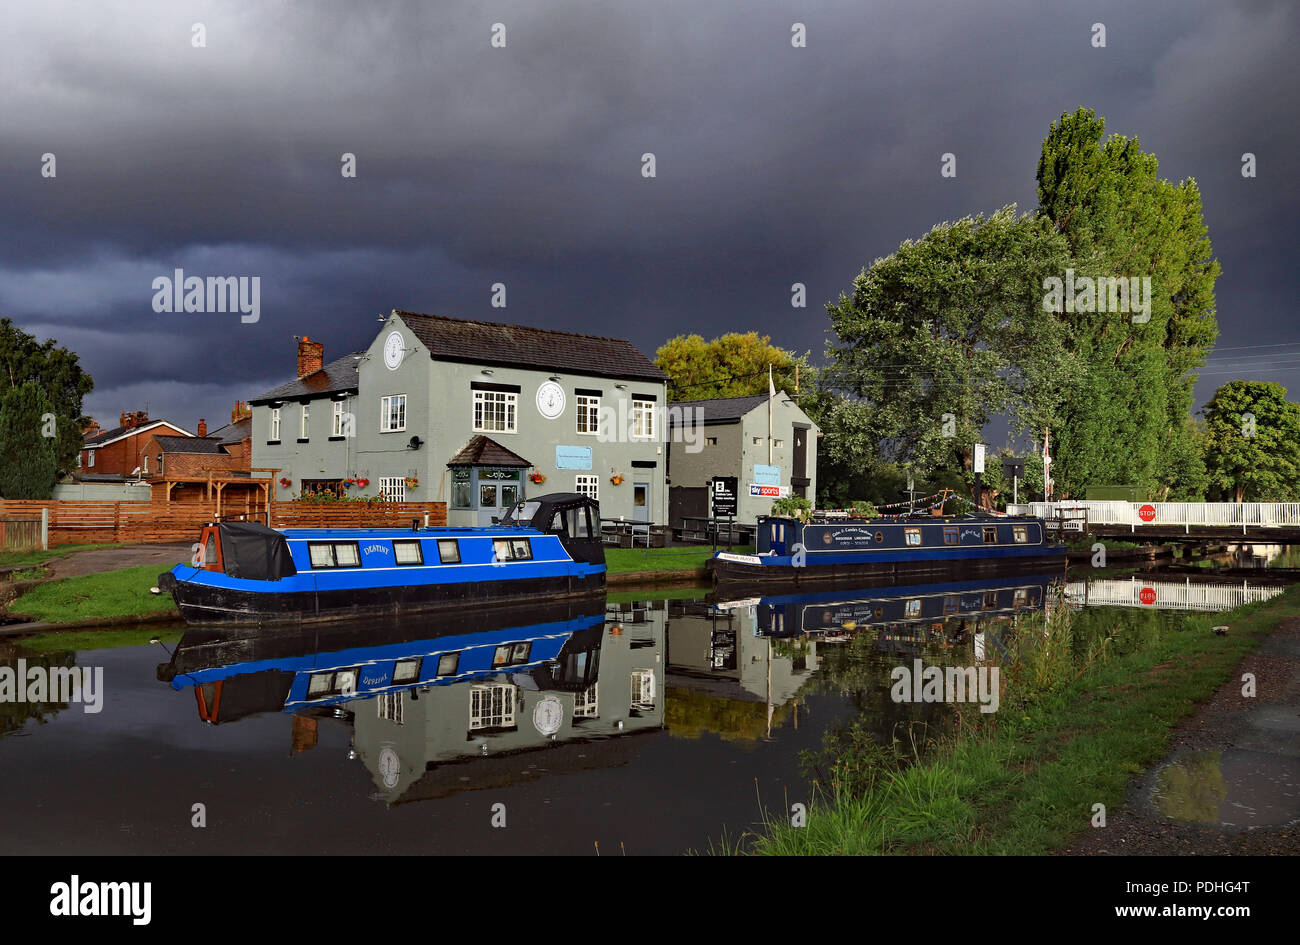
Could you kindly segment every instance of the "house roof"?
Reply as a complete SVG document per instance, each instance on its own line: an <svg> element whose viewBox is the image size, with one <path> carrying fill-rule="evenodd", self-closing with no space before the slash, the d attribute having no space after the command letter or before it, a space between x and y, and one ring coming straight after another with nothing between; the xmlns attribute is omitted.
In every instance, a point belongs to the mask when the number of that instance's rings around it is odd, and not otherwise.
<svg viewBox="0 0 1300 945"><path fill-rule="evenodd" d="M157 435L154 438L164 453L217 454L225 455L226 451L217 437L185 437Z"/></svg>
<svg viewBox="0 0 1300 945"><path fill-rule="evenodd" d="M251 418L246 417L238 421L224 426L208 434L209 437L217 438L223 446L238 443L251 436L252 424Z"/></svg>
<svg viewBox="0 0 1300 945"><path fill-rule="evenodd" d="M358 364L365 351L358 351L324 365L320 370L276 387L249 401L250 404L262 404L270 401L320 397L347 391L356 391L358 387Z"/></svg>
<svg viewBox="0 0 1300 945"><path fill-rule="evenodd" d="M668 377L627 340L514 325L474 321L395 310L433 357L439 360L536 368L618 378L665 381Z"/></svg>
<svg viewBox="0 0 1300 945"><path fill-rule="evenodd" d="M487 437L482 435L475 435L469 441L446 465L450 466L497 466L530 467L532 463Z"/></svg>
<svg viewBox="0 0 1300 945"><path fill-rule="evenodd" d="M127 436L143 432L164 425L180 431L185 435L189 435L182 427L170 421L161 419L148 421L135 427L128 427L122 426L98 433L93 436L84 438L83 447L98 447L107 445Z"/></svg>
<svg viewBox="0 0 1300 945"><path fill-rule="evenodd" d="M694 411L697 407L703 411L703 420L705 424L737 421L757 407L761 406L766 402L768 395L760 394L751 396L724 398L718 398L690 401L674 401L668 406Z"/></svg>

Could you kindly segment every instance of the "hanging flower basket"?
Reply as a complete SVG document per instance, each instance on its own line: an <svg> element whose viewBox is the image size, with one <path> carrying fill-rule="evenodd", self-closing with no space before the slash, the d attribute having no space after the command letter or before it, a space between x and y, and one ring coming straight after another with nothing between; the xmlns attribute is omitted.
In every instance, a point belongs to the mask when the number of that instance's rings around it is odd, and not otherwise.
<svg viewBox="0 0 1300 945"><path fill-rule="evenodd" d="M529 474L528 478L530 482L540 485L546 483L546 476L539 472L536 472Z"/></svg>
<svg viewBox="0 0 1300 945"><path fill-rule="evenodd" d="M617 473L610 477L610 482L615 486L622 484L624 480L624 476Z"/></svg>
<svg viewBox="0 0 1300 945"><path fill-rule="evenodd" d="M292 484L292 480L287 477L281 477L278 481L280 486L283 488L289 488Z"/></svg>
<svg viewBox="0 0 1300 945"><path fill-rule="evenodd" d="M408 489L414 489L418 487L419 483L418 477L414 476L407 476L405 479L405 487Z"/></svg>
<svg viewBox="0 0 1300 945"><path fill-rule="evenodd" d="M365 478L358 478L354 480L356 486L363 489L369 486L369 479Z"/></svg>

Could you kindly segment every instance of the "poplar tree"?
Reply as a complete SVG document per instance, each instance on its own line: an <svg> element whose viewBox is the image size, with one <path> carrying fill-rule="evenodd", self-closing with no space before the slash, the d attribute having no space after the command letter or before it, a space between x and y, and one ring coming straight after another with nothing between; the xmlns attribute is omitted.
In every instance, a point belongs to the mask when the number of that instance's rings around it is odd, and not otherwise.
<svg viewBox="0 0 1300 945"><path fill-rule="evenodd" d="M1206 425L1206 461L1213 498L1231 501L1295 501L1300 499L1300 406L1286 399L1286 388L1276 383L1235 380L1218 388L1204 410Z"/></svg>

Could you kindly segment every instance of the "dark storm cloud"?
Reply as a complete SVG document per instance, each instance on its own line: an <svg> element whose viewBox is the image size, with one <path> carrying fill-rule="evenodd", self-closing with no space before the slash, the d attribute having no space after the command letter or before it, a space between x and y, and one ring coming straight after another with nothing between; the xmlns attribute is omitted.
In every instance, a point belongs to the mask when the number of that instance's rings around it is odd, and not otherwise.
<svg viewBox="0 0 1300 945"><path fill-rule="evenodd" d="M12 5L0 50L0 312L79 351L98 382L90 407L108 416L144 403L190 422L281 381L292 368L292 335L306 333L327 343L327 356L369 343L377 313L398 307L629 337L649 353L672 333L759 329L784 346L821 352L826 324L822 304L847 288L859 269L940 221L1013 203L1032 209L1037 152L1050 120L1082 104L1098 109L1112 131L1139 136L1169 178L1195 177L1203 190L1214 250L1225 266L1218 293L1224 346L1297 338L1287 270L1295 248L1296 127L1283 119L1299 82L1288 46L1299 17L1288 3L1046 4L774 4L664 2L653 4L27 4ZM180 266L189 274L262 276L262 320L241 326L237 315L154 314L150 281ZM489 287L500 280L510 292L506 311L489 307ZM1241 152L1258 154L1260 179L1240 178ZM790 283L808 285L809 308L791 311ZM339 176L341 153L357 154L358 179ZM790 47L792 22L807 24L808 49ZM943 152L957 154L957 179L938 176ZM58 178L39 177L42 153L57 154ZM657 179L640 177L641 153L656 154ZM506 24L508 47L489 47L492 23ZM1106 24L1107 48L1090 46L1091 23ZM205 24L207 48L190 46L192 23ZM1230 376L1206 376L1203 396Z"/></svg>

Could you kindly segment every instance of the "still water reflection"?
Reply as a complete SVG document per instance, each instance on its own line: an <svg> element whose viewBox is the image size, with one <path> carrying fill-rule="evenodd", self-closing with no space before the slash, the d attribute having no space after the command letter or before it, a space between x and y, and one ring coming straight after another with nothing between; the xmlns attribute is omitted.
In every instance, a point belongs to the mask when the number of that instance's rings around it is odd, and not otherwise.
<svg viewBox="0 0 1300 945"><path fill-rule="evenodd" d="M1233 606L1244 597L1281 593L1281 585L1186 577L1076 580L1040 576L719 601L690 590L661 600L609 600L481 610L453 616L289 631L187 631L170 651L150 646L45 654L10 652L4 665L104 667L104 710L91 715L70 702L0 703L0 759L11 774L0 788L0 848L5 852L126 852L671 853L706 848L725 831L734 837L756 820L759 800L775 809L808 798L799 755L819 748L824 734L862 715L882 733L902 723L943 724L948 708L941 703L895 703L889 696L891 668L916 657L937 665L994 659L1022 616L1053 606L1074 606L1085 620L1120 626L1116 647L1133 648L1179 619L1175 610Z"/></svg>

